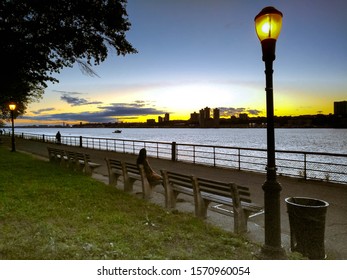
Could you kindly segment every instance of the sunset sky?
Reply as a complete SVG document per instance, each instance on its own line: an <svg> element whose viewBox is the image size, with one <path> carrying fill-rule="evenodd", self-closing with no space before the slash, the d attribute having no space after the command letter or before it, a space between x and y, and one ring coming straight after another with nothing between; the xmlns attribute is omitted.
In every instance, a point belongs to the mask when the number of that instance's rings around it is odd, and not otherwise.
<svg viewBox="0 0 347 280"><path fill-rule="evenodd" d="M261 46L254 29L254 18L265 6L273 6L283 13L283 21L282 30L277 42L274 66L274 86L275 114L291 116L322 113L326 114L333 113L333 102L347 100L347 0L279 0L275 1L249 0L128 0L127 10L132 26L126 37L139 53L119 58L112 52L106 62L93 69L99 77L85 76L78 67L63 70L57 77L61 83L50 84L40 102L30 104L26 114L17 120L16 124L39 124L48 123L53 124L89 122L143 121L170 113L170 119L188 119L194 111L198 112L202 107L219 108L227 116L243 113L247 113L251 116L262 116L266 115L264 62L262 61Z"/></svg>

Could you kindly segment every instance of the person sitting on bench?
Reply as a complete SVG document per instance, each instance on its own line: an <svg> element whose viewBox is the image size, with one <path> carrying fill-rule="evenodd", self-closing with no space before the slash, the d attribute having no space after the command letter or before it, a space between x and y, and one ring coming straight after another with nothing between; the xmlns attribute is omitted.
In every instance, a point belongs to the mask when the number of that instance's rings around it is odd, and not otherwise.
<svg viewBox="0 0 347 280"><path fill-rule="evenodd" d="M143 165L146 176L150 185L153 186L157 185L157 184L161 183L162 179L162 177L152 169L147 159L147 153L145 148L142 148L139 153L139 155L137 159L137 166L142 165Z"/></svg>

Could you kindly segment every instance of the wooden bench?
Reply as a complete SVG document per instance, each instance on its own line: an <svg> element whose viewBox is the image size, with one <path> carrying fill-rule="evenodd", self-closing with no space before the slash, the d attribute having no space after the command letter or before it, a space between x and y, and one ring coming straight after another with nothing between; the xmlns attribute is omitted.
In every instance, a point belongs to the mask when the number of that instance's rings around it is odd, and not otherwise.
<svg viewBox="0 0 347 280"><path fill-rule="evenodd" d="M249 217L253 217L265 213L262 207L251 202L249 187L240 186L233 183L225 183L206 179L193 177L193 184L195 195L196 213L198 217L206 218L208 206L211 202L218 203L213 207L211 209L220 213L234 217L234 233L241 234L247 232L247 225ZM228 206L231 209L227 209Z"/></svg>
<svg viewBox="0 0 347 280"><path fill-rule="evenodd" d="M122 167L124 182L124 190L127 191L132 192L133 190L133 186L134 182L139 181L141 182L143 178L145 179L145 183L147 180L147 184L148 183L147 179L141 175L140 171L137 165L132 163L126 162L122 162Z"/></svg>
<svg viewBox="0 0 347 280"><path fill-rule="evenodd" d="M127 162L122 162L123 173L124 183L124 187L125 191L133 191L133 185L135 181L140 181L142 186L143 198L147 199L151 197L152 195L152 187L149 183L142 165L137 166L136 164Z"/></svg>
<svg viewBox="0 0 347 280"><path fill-rule="evenodd" d="M101 166L102 165L91 161L90 155L88 154L79 152L60 149L52 147L47 147L49 160L52 162L59 163L60 165L64 165L74 170L81 171L88 175L92 175L93 171L97 168Z"/></svg>
<svg viewBox="0 0 347 280"><path fill-rule="evenodd" d="M161 172L163 179L163 184L165 192L165 206L168 208L175 208L178 195L181 193L186 194L192 196L194 196L193 181L193 177L194 176L181 174L165 170L161 170Z"/></svg>
<svg viewBox="0 0 347 280"><path fill-rule="evenodd" d="M165 204L167 208L175 208L176 206L177 197L180 193L192 196L194 199L195 215L200 218L206 218L208 209L218 212L222 214L234 217L234 233L243 233L247 231L247 219L264 213L263 208L251 202L249 188L237 185L233 183L226 183L177 173L165 170L161 170L163 178L163 184L165 191ZM211 202L216 203L216 205L209 208Z"/></svg>
<svg viewBox="0 0 347 280"><path fill-rule="evenodd" d="M89 154L79 152L75 151L71 151L65 150L66 158L67 156L68 167L73 169L74 170L78 171L82 171L86 174L91 176L94 170L95 169L101 166L102 165L91 161L91 158Z"/></svg>
<svg viewBox="0 0 347 280"><path fill-rule="evenodd" d="M47 147L48 153L48 157L50 162L57 163L63 165L67 160L66 153L65 155L65 150L52 147Z"/></svg>
<svg viewBox="0 0 347 280"><path fill-rule="evenodd" d="M140 164L139 168L136 164L127 162L120 161L115 159L105 158L106 163L107 163L109 179L109 185L117 186L117 182L120 176L122 176L124 185L124 191L129 192L133 192L133 186L136 181L141 182L142 190L144 198L150 198L152 194L152 187L149 183L145 174L144 167Z"/></svg>
<svg viewBox="0 0 347 280"><path fill-rule="evenodd" d="M60 157L58 153L57 149L51 147L47 147L48 154L48 158L50 162L56 162L60 161Z"/></svg>
<svg viewBox="0 0 347 280"><path fill-rule="evenodd" d="M83 153L84 157L83 159L79 159L79 163L82 168L82 169L84 172L86 174L90 176L91 176L96 168L101 167L101 164L94 162L91 161L91 157L89 154L85 153Z"/></svg>
<svg viewBox="0 0 347 280"><path fill-rule="evenodd" d="M78 154L77 153L73 151L65 150L65 153L67 158L67 162L66 166L71 169L77 171L81 171L82 168L81 165L84 164L84 156L82 153Z"/></svg>
<svg viewBox="0 0 347 280"><path fill-rule="evenodd" d="M122 162L118 160L110 158L105 158L105 159L107 166L108 171L109 183L110 186L115 186L116 188L118 181L119 177L123 175L123 171Z"/></svg>

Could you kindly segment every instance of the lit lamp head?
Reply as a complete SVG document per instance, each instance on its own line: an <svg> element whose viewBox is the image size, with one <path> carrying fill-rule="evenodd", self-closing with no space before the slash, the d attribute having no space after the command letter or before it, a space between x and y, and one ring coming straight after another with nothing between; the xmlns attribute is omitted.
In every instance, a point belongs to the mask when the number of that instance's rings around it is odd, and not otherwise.
<svg viewBox="0 0 347 280"><path fill-rule="evenodd" d="M262 45L263 61L275 61L275 51L276 41L280 33L282 25L282 20L283 14L279 11L272 7L265 7L255 18L255 27L257 35Z"/></svg>
<svg viewBox="0 0 347 280"><path fill-rule="evenodd" d="M16 104L14 103L10 103L9 105L9 109L12 111L14 111L16 108Z"/></svg>

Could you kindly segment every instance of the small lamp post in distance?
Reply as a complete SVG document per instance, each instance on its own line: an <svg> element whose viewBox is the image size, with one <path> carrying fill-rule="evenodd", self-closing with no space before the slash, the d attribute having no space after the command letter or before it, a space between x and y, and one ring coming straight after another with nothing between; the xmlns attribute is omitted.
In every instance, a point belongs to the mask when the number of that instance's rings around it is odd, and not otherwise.
<svg viewBox="0 0 347 280"><path fill-rule="evenodd" d="M265 7L255 18L255 29L262 46L262 59L265 63L266 89L265 87L266 95L267 127L267 163L266 172L267 170L266 180L262 187L264 192L265 226L265 242L261 252L261 257L267 259L286 259L285 252L281 244L280 199L281 185L277 182L276 175L275 152L274 114L273 89L273 62L275 59L275 52L276 42L281 30L283 14L273 7Z"/></svg>
<svg viewBox="0 0 347 280"><path fill-rule="evenodd" d="M11 118L12 128L12 132L11 137L12 135L12 150L10 151L15 152L16 150L15 144L14 127L14 112L16 109L16 104L13 102L12 101L9 105L9 108L11 112Z"/></svg>

